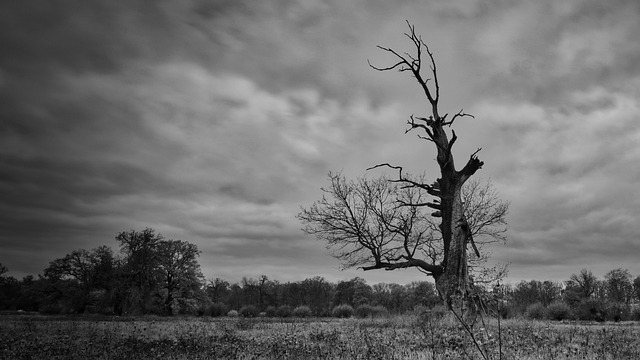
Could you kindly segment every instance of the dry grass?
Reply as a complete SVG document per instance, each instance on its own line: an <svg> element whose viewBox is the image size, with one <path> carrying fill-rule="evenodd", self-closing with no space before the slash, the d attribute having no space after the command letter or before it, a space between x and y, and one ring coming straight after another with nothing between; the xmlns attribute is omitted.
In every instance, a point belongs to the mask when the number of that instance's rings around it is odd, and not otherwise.
<svg viewBox="0 0 640 360"><path fill-rule="evenodd" d="M182 318L113 318L18 316L2 316L0 320L0 359L283 359L440 359L479 358L478 351L456 322L450 318L432 319L407 316L373 319L302 319L292 320L226 318L222 319ZM637 323L594 325L584 325L510 320L502 324L502 359L640 359L640 327ZM477 326L475 332L476 339L492 358L499 359L496 321L491 321L483 326Z"/></svg>

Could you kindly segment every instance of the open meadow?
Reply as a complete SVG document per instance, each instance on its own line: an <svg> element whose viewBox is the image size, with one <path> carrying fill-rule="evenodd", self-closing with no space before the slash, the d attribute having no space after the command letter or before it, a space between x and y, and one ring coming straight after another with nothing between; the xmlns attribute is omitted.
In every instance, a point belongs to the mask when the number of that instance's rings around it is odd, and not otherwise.
<svg viewBox="0 0 640 360"><path fill-rule="evenodd" d="M368 319L339 319L199 318L195 317L173 318L153 317L143 318L79 317L24 316L1 316L0 321L0 359L346 359L476 359L482 358L469 335L462 330L453 318L432 319L407 315ZM476 343L487 352L489 358L498 359L501 348L503 359L640 359L640 327L638 323L575 324L518 320L506 320L499 326L493 318L488 323L475 326Z"/></svg>

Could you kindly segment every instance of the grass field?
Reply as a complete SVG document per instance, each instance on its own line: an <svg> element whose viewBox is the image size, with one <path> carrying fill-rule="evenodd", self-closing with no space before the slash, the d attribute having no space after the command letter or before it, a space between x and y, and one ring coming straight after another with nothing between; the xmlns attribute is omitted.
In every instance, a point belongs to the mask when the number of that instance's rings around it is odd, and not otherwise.
<svg viewBox="0 0 640 360"><path fill-rule="evenodd" d="M0 359L279 359L441 359L482 358L469 337L452 318L432 319L409 316L369 319L319 319L165 318L53 317L37 316L1 316L0 321ZM484 325L476 326L475 335L478 344L494 359L498 359L501 346L503 359L640 359L640 325L636 323L610 324L569 324L515 320L509 320L501 324L499 341L497 322L493 320Z"/></svg>

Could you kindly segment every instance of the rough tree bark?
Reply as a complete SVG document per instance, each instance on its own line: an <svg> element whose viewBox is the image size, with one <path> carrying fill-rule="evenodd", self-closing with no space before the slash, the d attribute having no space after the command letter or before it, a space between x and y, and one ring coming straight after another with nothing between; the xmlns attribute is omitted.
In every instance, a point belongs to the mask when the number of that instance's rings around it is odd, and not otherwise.
<svg viewBox="0 0 640 360"><path fill-rule="evenodd" d="M438 106L440 91L436 63L433 54L420 36L416 35L414 26L408 23L410 32L405 34L412 42L418 54L414 56L407 53L401 54L390 48L378 47L396 57L398 62L388 67L378 67L368 64L378 71L398 70L402 72L410 72L419 84L427 99L431 114L427 117L416 117L412 115L408 123L409 127L406 132L414 130L421 131L420 138L432 142L437 150L437 160L441 175L433 184L417 182L404 176L400 167L382 163L371 168L388 167L398 170L398 178L392 181L402 183L406 186L418 188L435 197L434 201L423 203L402 203L401 206L426 206L435 210L431 216L442 218L439 227L442 234L444 249L443 261L439 264L428 264L416 259L406 257L399 261L393 262L377 261L375 265L365 267L364 270L379 269L392 269L404 267L419 267L433 276L438 290L446 303L451 307L466 304L471 304L472 286L467 265L467 243L473 241L464 213L461 193L463 184L484 165L476 156L480 149L473 153L461 170L456 170L452 149L458 137L452 128L450 137L445 128L451 128L457 118L474 117L461 110L448 119L448 114L441 115ZM422 73L424 52L426 51L431 78L425 78ZM433 84L431 88L427 85L430 80Z"/></svg>

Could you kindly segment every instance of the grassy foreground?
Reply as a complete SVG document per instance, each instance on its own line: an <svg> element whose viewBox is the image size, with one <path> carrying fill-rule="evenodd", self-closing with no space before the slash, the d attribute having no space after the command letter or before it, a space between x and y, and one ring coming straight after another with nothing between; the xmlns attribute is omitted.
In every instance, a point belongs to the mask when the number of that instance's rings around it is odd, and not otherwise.
<svg viewBox="0 0 640 360"><path fill-rule="evenodd" d="M0 321L0 359L285 359L477 359L481 358L475 345L454 320L449 318L435 319L401 316L373 319L312 319L172 318L112 318L88 317L1 316ZM502 359L640 359L640 326L636 323L586 325L511 320L501 323ZM499 358L498 328L495 319L486 324L476 326L475 335L478 343L494 360Z"/></svg>

